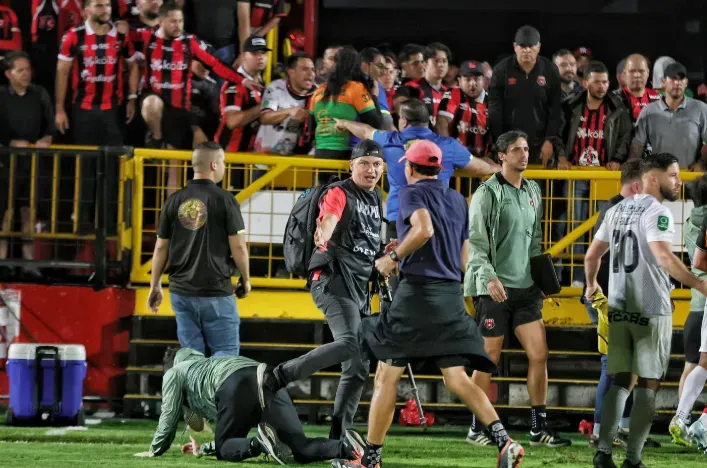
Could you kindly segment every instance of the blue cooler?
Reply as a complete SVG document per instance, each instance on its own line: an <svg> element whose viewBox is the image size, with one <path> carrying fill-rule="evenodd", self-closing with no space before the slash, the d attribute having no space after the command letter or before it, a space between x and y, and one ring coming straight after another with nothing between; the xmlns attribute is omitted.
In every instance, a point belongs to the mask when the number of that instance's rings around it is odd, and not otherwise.
<svg viewBox="0 0 707 468"><path fill-rule="evenodd" d="M7 425L40 422L46 414L46 422L76 425L84 425L84 414L82 408L83 383L87 369L85 347L79 345L11 344L8 352L7 369L10 386L10 402L5 421Z"/></svg>

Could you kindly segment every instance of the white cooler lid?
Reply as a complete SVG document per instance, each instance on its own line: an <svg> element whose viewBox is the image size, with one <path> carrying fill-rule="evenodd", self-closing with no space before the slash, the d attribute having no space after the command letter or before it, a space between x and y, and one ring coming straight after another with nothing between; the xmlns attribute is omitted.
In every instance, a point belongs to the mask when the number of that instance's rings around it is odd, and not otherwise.
<svg viewBox="0 0 707 468"><path fill-rule="evenodd" d="M16 343L9 346L8 359L34 360L36 356L36 348L42 346L54 346L58 348L60 360L65 361L86 361L86 353L84 345L70 344L32 344Z"/></svg>

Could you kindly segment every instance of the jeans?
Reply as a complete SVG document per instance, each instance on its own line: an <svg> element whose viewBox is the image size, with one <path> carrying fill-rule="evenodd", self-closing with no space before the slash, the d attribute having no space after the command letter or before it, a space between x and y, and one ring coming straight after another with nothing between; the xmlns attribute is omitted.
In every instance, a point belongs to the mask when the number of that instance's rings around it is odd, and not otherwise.
<svg viewBox="0 0 707 468"><path fill-rule="evenodd" d="M286 382L290 382L308 377L318 371L341 363L342 372L335 398L332 426L330 434L331 439L339 439L344 435L345 431L353 426L353 419L369 374L369 361L362 359L359 345L358 332L361 321L361 313L356 302L349 297L341 276L322 273L321 278L312 283L311 293L317 307L323 311L334 338L334 342L323 345L298 358L282 363L276 368L275 373Z"/></svg>
<svg viewBox="0 0 707 468"><path fill-rule="evenodd" d="M170 293L171 304L176 316L178 337L181 347L187 347L198 351L206 355L207 346L211 356L238 356L240 347L239 332L240 321L234 296L214 297L196 297L186 296Z"/></svg>
<svg viewBox="0 0 707 468"><path fill-rule="evenodd" d="M214 56L226 64L230 67L238 56L237 49L235 45L230 45L218 49L215 51ZM219 89L223 86L224 80L220 77L214 74L210 74L211 78L213 78L218 83Z"/></svg>

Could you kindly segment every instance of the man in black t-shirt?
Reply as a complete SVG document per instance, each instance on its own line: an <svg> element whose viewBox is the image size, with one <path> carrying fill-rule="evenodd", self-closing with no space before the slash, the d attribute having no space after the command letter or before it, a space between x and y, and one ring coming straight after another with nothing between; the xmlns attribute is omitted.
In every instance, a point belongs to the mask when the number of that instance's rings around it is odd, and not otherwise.
<svg viewBox="0 0 707 468"><path fill-rule="evenodd" d="M239 321L231 278L237 266L246 296L250 290L248 254L244 233L245 228L239 206L233 195L217 186L225 173L224 152L216 142L206 142L197 146L192 157L194 177L186 186L169 197L161 212L157 233L158 237L153 256L151 286L148 298L148 308L156 313L163 298L161 276L167 262L171 304L176 316L178 337L181 347L194 349L206 355L207 345L212 356L239 355Z"/></svg>

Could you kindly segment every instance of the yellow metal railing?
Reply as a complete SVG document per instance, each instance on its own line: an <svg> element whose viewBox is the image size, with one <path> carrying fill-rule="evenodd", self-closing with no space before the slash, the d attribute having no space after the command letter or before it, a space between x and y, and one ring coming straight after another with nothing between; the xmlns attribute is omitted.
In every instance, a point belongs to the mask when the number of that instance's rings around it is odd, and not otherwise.
<svg viewBox="0 0 707 468"><path fill-rule="evenodd" d="M250 247L252 284L256 287L296 289L304 287L304 280L293 277L284 270L281 242L283 229L290 209L299 193L312 185L320 171L329 171L342 175L348 173L349 161L322 160L299 156L287 157L252 154L227 154L227 166L222 186L232 192L242 207ZM524 175L540 184L544 194L543 247L562 263L562 267L569 271L570 283L583 266L583 253L591 240L591 232L603 202L619 193L619 171L593 170L573 170L569 171L530 169ZM134 182L132 232L132 264L131 281L135 283L149 283L152 251L160 211L168 194L184 185L190 177L190 152L136 149L134 153ZM481 179L470 180L458 174L451 184L470 199ZM684 221L689 215L689 205L675 202L673 206L677 228L681 228ZM164 176L170 167L170 160L177 160L179 186L169 187ZM580 287L566 287L559 296L574 297L581 295ZM575 196L576 185L588 182L588 190L584 195ZM580 202L586 203L586 216L579 216L573 207ZM697 178L702 174L684 172L681 176L685 182ZM675 297L689 297L689 291L676 291ZM681 238L676 244L676 251L682 244ZM559 213L565 213L564 219L560 219Z"/></svg>

